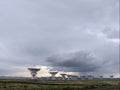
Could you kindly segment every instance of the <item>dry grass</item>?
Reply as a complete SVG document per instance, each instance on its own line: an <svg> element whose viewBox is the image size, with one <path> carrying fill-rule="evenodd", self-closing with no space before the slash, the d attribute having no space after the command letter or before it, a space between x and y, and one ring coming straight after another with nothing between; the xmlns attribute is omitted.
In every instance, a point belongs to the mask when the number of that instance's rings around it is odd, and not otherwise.
<svg viewBox="0 0 120 90"><path fill-rule="evenodd" d="M27 80L13 79L1 79L0 82L0 90L84 90L93 89L106 87L113 86L118 86L119 82L118 80L94 80L78 81L47 81L41 80L43 81L39 80L35 81L31 80Z"/></svg>

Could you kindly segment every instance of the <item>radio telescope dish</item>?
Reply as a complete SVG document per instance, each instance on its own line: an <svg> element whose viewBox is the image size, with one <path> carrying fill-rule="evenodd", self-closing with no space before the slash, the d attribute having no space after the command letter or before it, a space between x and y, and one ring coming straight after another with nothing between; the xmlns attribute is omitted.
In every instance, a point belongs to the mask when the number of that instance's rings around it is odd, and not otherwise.
<svg viewBox="0 0 120 90"><path fill-rule="evenodd" d="M49 73L51 74L52 78L52 80L55 80L55 75L59 72L55 71L50 71Z"/></svg>
<svg viewBox="0 0 120 90"><path fill-rule="evenodd" d="M31 72L32 79L36 79L37 72L41 70L40 68L32 67L27 69Z"/></svg>

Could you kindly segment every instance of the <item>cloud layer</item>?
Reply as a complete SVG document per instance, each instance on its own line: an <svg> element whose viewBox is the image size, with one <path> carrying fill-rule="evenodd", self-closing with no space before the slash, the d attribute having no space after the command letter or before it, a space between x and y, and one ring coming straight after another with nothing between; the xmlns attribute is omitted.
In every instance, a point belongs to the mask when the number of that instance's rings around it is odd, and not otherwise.
<svg viewBox="0 0 120 90"><path fill-rule="evenodd" d="M61 68L64 72L64 70L68 72L68 71L71 72L93 72L100 68L100 66L101 62L100 61L98 65L98 62L94 56L92 55L90 55L90 53L84 51L80 51L78 52L71 53L59 55L54 55L50 57L48 57L47 61L51 63L54 68L56 67L57 68L59 67L60 70Z"/></svg>
<svg viewBox="0 0 120 90"><path fill-rule="evenodd" d="M19 68L19 72L25 72L26 68L34 64L47 66L49 64L54 66L57 65L64 68L64 70L69 71L77 71L81 72L88 71L93 71L99 73L118 73L119 69L118 70L119 64L119 33L119 0L80 0L56 0L58 1L52 0L34 0L36 1L30 0L1 0L0 3L0 63L0 75L6 75L6 72L15 73L17 72L15 66L21 67L26 66L25 70ZM73 67L77 68L77 66L81 68L74 69ZM94 54L92 57L88 55ZM11 66L11 69L6 68ZM80 52L85 51L84 54Z"/></svg>

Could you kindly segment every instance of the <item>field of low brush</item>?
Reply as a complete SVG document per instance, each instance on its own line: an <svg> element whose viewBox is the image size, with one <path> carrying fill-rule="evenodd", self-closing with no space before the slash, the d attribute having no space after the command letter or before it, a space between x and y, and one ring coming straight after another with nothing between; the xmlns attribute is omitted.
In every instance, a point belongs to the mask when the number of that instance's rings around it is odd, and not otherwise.
<svg viewBox="0 0 120 90"><path fill-rule="evenodd" d="M106 87L106 88L113 87L117 87L119 84L119 80L91 80L75 81L59 81L61 80L57 81L58 80L54 81L50 81L38 80L34 81L36 80L29 80L13 79L0 79L0 90L88 90L93 89L91 90L95 89L95 90Z"/></svg>

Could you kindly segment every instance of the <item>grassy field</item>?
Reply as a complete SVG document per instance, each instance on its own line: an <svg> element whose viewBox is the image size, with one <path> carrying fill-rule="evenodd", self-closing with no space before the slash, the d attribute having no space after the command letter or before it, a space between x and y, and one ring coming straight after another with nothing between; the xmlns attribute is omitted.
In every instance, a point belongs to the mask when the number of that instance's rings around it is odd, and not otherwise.
<svg viewBox="0 0 120 90"><path fill-rule="evenodd" d="M11 79L0 79L0 90L87 90L99 88L108 87L114 86L118 86L120 82L117 80L91 80L87 81L89 80L83 81L45 81L41 80L35 81L31 80L27 80Z"/></svg>

